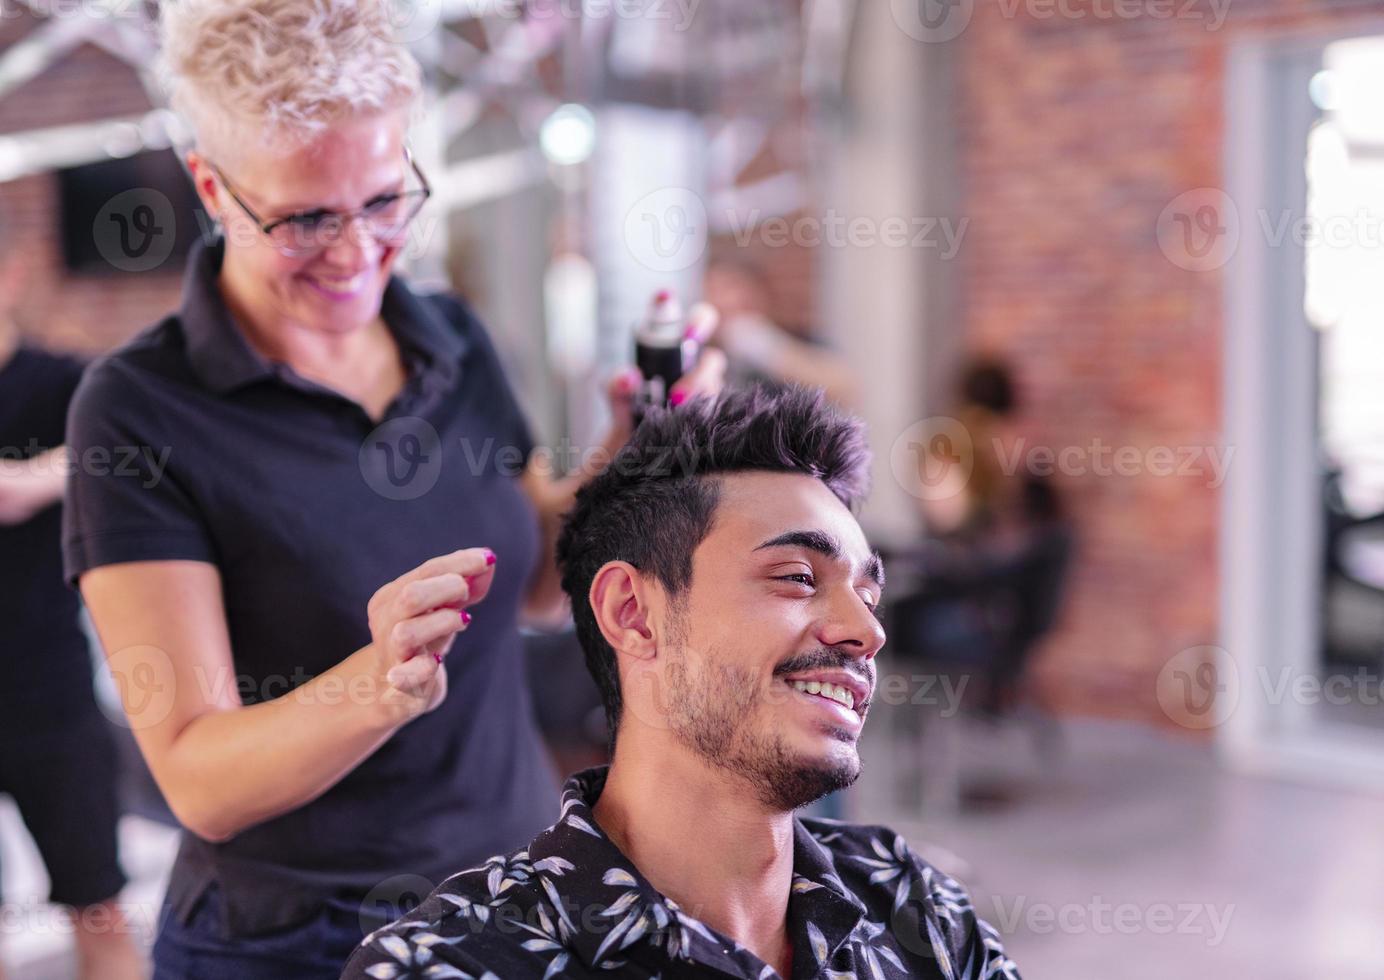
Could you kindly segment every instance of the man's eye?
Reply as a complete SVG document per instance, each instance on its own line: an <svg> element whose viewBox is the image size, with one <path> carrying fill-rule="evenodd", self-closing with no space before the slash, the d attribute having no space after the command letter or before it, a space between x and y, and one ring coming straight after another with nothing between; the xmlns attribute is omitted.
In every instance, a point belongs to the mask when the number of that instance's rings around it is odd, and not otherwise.
<svg viewBox="0 0 1384 980"><path fill-rule="evenodd" d="M815 581L811 575L806 573L797 573L789 575L777 577L781 581L790 581L799 583L807 587L814 587Z"/></svg>

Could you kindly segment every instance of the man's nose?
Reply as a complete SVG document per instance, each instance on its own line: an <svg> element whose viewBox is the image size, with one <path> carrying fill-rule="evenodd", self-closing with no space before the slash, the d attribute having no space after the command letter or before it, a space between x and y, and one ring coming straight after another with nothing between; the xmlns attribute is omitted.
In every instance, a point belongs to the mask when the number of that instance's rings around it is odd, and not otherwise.
<svg viewBox="0 0 1384 980"><path fill-rule="evenodd" d="M828 617L820 624L818 638L824 646L847 650L866 660L872 659L886 642L886 635L880 620L863 599L852 590L841 595L833 604Z"/></svg>

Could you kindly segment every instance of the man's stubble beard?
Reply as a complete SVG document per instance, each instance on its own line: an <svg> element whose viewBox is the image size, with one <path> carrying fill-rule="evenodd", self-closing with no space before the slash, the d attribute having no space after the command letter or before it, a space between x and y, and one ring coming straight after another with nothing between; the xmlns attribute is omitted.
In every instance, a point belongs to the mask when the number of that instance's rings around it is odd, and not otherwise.
<svg viewBox="0 0 1384 980"><path fill-rule="evenodd" d="M697 673L690 665L686 650L687 625L680 610L669 646L663 653L668 660L664 672L668 687L669 729L711 767L737 775L768 809L786 812L805 806L837 790L851 786L860 775L860 760L813 760L791 752L781 732L758 733L750 729L762 696L756 675L720 658L709 668Z"/></svg>

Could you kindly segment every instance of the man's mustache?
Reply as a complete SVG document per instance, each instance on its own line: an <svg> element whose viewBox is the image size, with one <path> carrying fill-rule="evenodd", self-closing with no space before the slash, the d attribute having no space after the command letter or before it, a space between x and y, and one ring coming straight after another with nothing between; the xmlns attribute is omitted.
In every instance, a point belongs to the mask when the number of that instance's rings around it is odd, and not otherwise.
<svg viewBox="0 0 1384 980"><path fill-rule="evenodd" d="M872 661L862 661L859 655L850 653L839 648L821 648L817 650L791 656L778 664L773 670L774 676L784 676L815 669L841 669L853 675L864 683L873 696L875 680L875 671Z"/></svg>

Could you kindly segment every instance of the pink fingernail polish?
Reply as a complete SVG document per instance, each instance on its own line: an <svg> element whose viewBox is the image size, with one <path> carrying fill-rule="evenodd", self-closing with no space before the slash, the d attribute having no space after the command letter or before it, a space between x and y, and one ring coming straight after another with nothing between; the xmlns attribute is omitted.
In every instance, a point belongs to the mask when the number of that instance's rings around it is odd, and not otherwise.
<svg viewBox="0 0 1384 980"><path fill-rule="evenodd" d="M460 614L461 621L463 626L469 625L472 620L472 616L468 612L463 610Z"/></svg>
<svg viewBox="0 0 1384 980"><path fill-rule="evenodd" d="M674 391L669 400L671 405L675 407L680 406L687 398L686 393L681 391Z"/></svg>
<svg viewBox="0 0 1384 980"><path fill-rule="evenodd" d="M433 655L436 663L440 665L442 663L443 657L441 653L436 653L436 651Z"/></svg>
<svg viewBox="0 0 1384 980"><path fill-rule="evenodd" d="M496 556L493 551L487 550L485 558L487 566L493 566L496 562Z"/></svg>

